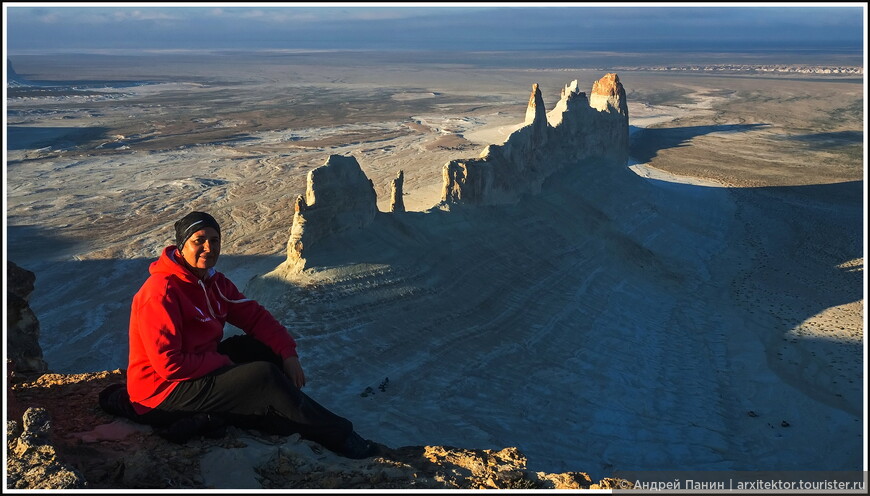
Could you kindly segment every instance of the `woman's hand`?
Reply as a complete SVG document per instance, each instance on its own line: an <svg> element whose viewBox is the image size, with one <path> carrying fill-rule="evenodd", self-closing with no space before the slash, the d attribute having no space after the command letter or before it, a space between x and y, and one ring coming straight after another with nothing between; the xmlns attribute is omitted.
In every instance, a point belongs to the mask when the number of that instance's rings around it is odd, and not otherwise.
<svg viewBox="0 0 870 496"><path fill-rule="evenodd" d="M305 375L297 356L290 356L283 360L283 369L285 373L291 380L297 388L301 389L305 384Z"/></svg>

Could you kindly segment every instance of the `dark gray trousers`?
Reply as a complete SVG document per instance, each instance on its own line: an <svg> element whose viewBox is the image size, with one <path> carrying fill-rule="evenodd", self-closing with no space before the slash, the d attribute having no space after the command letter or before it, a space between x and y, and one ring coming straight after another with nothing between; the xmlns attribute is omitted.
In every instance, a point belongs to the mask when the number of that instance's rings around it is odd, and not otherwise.
<svg viewBox="0 0 870 496"><path fill-rule="evenodd" d="M247 335L232 336L219 344L218 351L229 356L236 365L221 368L203 377L181 382L157 408L141 416L141 421L155 425L168 425L186 416L205 413L219 417L231 425L261 430L272 434L287 435L298 433L304 438L314 441L331 450L337 450L354 429L352 423L326 409L297 388L283 371L282 360L266 345Z"/></svg>

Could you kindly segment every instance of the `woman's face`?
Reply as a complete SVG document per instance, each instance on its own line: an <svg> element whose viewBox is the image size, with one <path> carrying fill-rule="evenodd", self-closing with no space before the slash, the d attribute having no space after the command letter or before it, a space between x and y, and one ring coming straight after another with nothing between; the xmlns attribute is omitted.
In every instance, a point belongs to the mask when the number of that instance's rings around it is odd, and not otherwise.
<svg viewBox="0 0 870 496"><path fill-rule="evenodd" d="M207 227L192 234L185 243L181 251L182 255L184 259L190 267L204 271L215 266L220 254L221 241L219 233L213 227Z"/></svg>

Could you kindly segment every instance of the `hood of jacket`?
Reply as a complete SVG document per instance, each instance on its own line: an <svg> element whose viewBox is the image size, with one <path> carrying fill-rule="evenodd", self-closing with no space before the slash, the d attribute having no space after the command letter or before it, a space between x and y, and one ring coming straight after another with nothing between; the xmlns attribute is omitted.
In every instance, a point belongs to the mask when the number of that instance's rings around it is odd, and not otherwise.
<svg viewBox="0 0 870 496"><path fill-rule="evenodd" d="M170 245L164 249L160 257L150 265L149 272L154 276L169 278L176 278L182 282L198 286L205 296L208 310L212 318L223 320L226 316L226 309L223 302L230 303L243 303L251 300L247 299L233 300L228 298L222 293L217 280L224 276L213 268L208 269L205 279L203 280L198 277L186 267L180 259L180 255L175 245Z"/></svg>

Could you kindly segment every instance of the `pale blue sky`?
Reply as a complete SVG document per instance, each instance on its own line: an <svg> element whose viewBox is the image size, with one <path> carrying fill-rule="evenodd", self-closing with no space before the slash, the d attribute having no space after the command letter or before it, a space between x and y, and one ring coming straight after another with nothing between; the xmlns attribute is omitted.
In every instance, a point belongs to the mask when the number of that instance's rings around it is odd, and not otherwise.
<svg viewBox="0 0 870 496"><path fill-rule="evenodd" d="M234 49L383 48L406 49L524 49L641 50L645 49L756 50L791 48L802 49L863 49L865 9L858 3L822 4L768 4L733 6L700 3L686 8L680 4L599 4L595 7L580 3L532 4L521 3L483 4L451 3L417 6L406 4L312 4L302 7L271 3L219 3L170 5L157 3L123 4L49 4L4 2L6 46L9 54L27 50L49 51L107 49Z"/></svg>

